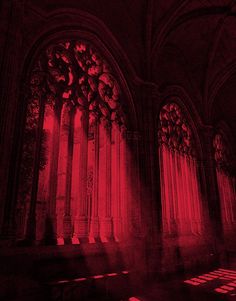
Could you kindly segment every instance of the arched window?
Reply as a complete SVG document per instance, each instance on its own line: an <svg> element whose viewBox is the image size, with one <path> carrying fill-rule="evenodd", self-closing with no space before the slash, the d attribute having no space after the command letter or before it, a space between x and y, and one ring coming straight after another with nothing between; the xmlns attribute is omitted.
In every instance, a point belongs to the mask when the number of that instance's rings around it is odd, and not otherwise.
<svg viewBox="0 0 236 301"><path fill-rule="evenodd" d="M235 183L235 179L232 175L231 170L229 149L227 148L225 140L221 133L217 133L214 138L213 144L214 150L214 156L216 164L216 170L218 189L220 198L221 206L221 210L223 226L225 234L232 232L233 228L235 231L235 220L236 204Z"/></svg>
<svg viewBox="0 0 236 301"><path fill-rule="evenodd" d="M176 103L170 103L163 106L160 112L159 119L159 127L158 131L159 145L159 153L160 173L161 187L162 209L163 231L165 235L176 235L177 233L181 235L196 234L201 233L201 224L202 216L200 192L199 190L195 143L193 133L185 117L184 113Z"/></svg>
<svg viewBox="0 0 236 301"><path fill-rule="evenodd" d="M59 245L67 242L78 243L84 239L93 242L97 240L106 241L113 239L119 240L122 236L122 230L126 225L126 221L121 219L121 215L126 216L126 202L127 196L124 192L127 184L126 173L127 167L126 144L122 133L125 126L125 115L122 108L121 93L118 83L109 65L96 49L86 41L78 40L67 40L50 46L41 54L30 75L30 79L22 157L18 195L18 211L17 216L19 237L27 236L37 240L55 240Z"/></svg>

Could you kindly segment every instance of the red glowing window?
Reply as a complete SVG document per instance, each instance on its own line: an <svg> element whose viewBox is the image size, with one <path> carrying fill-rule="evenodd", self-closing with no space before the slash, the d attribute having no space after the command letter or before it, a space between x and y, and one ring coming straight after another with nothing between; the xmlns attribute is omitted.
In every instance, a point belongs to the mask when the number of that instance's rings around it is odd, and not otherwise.
<svg viewBox="0 0 236 301"><path fill-rule="evenodd" d="M231 162L230 157L229 149L224 138L222 134L218 133L215 136L213 143L215 154L214 154L216 165L216 170L218 189L220 198L221 206L221 214L223 223L223 227L225 232L229 233L229 231L234 232L235 230L235 215L236 205L235 182L235 177L232 176L230 162ZM228 270L220 270L224 272Z"/></svg>
<svg viewBox="0 0 236 301"><path fill-rule="evenodd" d="M127 170L131 163L131 157L127 142L129 134L126 126L122 93L114 72L98 50L87 42L79 40L70 40L65 42L59 42L47 48L38 59L30 75L27 107L18 196L17 221L18 237L28 237L33 239L51 241L56 240L58 245L63 245L67 243L78 244L85 239L92 244L98 241L106 242L112 239L117 241L127 234L123 229L128 229L127 204L134 194L129 187L129 176ZM137 221L138 210L136 206L133 219Z"/></svg>
<svg viewBox="0 0 236 301"><path fill-rule="evenodd" d="M193 133L187 121L184 113L178 105L174 103L170 103L162 107L159 117L159 128L158 132L159 144L159 157L161 177L161 187L162 207L163 225L164 233L169 234L177 233L184 234L197 234L201 233L202 210L201 209L201 198L198 181L198 175L195 144Z"/></svg>

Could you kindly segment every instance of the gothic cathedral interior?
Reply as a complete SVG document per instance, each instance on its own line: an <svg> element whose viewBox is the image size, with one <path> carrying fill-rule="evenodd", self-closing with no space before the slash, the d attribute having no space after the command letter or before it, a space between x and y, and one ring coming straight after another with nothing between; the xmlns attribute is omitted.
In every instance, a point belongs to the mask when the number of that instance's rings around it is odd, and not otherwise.
<svg viewBox="0 0 236 301"><path fill-rule="evenodd" d="M3 0L0 4L0 208L0 299L16 301L40 301L44 300L79 301L129 300L134 301L207 300L236 300L236 99L236 2L231 0L53 0Z"/></svg>

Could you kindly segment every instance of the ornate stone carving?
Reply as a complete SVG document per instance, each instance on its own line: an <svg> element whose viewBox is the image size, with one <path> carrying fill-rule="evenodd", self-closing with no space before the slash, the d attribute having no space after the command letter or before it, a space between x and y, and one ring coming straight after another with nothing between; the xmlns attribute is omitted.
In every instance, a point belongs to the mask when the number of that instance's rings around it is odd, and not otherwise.
<svg viewBox="0 0 236 301"><path fill-rule="evenodd" d="M79 40L72 40L62 43L58 43L51 46L41 55L31 75L31 86L32 94L38 94L43 92L46 102L54 106L67 102L72 104L83 110L88 109L90 114L94 116L106 118L108 120L121 124L124 122L123 113L120 103L120 90L118 84L106 62L96 50L89 43Z"/></svg>
<svg viewBox="0 0 236 301"><path fill-rule="evenodd" d="M158 140L160 145L164 144L168 146L170 149L177 150L182 153L189 154L187 155L195 156L195 150L194 139L192 131L182 111L178 105L174 103L169 103L171 104L164 105L161 111L159 117Z"/></svg>
<svg viewBox="0 0 236 301"><path fill-rule="evenodd" d="M217 168L222 169L223 169L226 171L230 168L229 157L228 148L227 150L226 144L221 134L220 135L219 133L215 135L213 142L214 152L214 156Z"/></svg>

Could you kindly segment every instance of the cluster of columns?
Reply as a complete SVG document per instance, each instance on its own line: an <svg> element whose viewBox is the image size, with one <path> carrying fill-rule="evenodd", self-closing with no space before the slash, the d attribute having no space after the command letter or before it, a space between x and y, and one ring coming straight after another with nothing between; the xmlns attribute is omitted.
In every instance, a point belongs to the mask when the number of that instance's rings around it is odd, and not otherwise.
<svg viewBox="0 0 236 301"><path fill-rule="evenodd" d="M140 231L140 214L139 179L137 135L132 134L119 125L104 118L94 117L94 113L68 104L59 103L52 109L48 104L43 108L38 123L41 131L46 133L44 144L44 150L47 160L46 166L41 171L38 167L34 169L38 176L33 178L36 194L30 201L30 205L26 215L27 220L25 232L27 237L39 241L61 244L102 241L106 242L112 240L120 241L124 238ZM131 189L136 182L135 192ZM43 143L42 139L38 142Z"/></svg>
<svg viewBox="0 0 236 301"><path fill-rule="evenodd" d="M194 234L201 234L202 211L201 206L201 199L197 176L197 163L195 159L189 155L182 153L175 149L171 149L168 145L163 144L159 146L159 154L160 172L162 207L163 231L165 235L174 235L179 234L183 235Z"/></svg>
<svg viewBox="0 0 236 301"><path fill-rule="evenodd" d="M223 226L225 234L228 234L234 232L236 228L235 213L236 207L235 200L236 202L235 185L235 179L230 176L227 172L221 169L217 168L216 172L217 176L217 180L221 205L221 210Z"/></svg>

